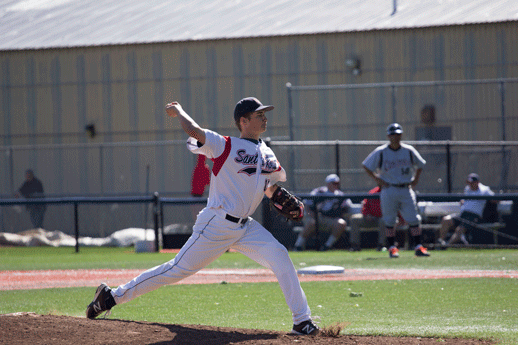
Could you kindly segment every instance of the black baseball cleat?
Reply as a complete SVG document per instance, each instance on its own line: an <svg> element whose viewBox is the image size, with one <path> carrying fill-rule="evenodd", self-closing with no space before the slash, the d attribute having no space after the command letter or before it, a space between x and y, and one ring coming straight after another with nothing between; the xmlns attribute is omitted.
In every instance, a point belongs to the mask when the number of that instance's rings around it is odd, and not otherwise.
<svg viewBox="0 0 518 345"><path fill-rule="evenodd" d="M102 312L106 311L104 317L110 316L111 309L116 303L112 295L111 294L111 290L105 283L101 283L97 289L92 302L88 306L86 310L86 317L90 319L94 319L99 316Z"/></svg>
<svg viewBox="0 0 518 345"><path fill-rule="evenodd" d="M424 257L429 257L430 255L425 247L421 245L417 246L417 247L415 251L415 255L417 256Z"/></svg>
<svg viewBox="0 0 518 345"><path fill-rule="evenodd" d="M313 335L311 336L317 335L320 331L319 327L311 320L307 320L300 323L296 325L294 324L291 334L302 335Z"/></svg>

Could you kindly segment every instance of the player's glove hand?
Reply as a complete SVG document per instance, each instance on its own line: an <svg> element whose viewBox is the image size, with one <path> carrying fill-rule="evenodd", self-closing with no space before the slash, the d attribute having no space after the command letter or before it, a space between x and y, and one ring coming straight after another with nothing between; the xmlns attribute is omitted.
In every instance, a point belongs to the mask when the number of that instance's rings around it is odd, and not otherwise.
<svg viewBox="0 0 518 345"><path fill-rule="evenodd" d="M271 205L283 216L287 218L295 221L299 221L303 218L304 214L304 206L303 202L283 188L279 186L272 196L270 200Z"/></svg>

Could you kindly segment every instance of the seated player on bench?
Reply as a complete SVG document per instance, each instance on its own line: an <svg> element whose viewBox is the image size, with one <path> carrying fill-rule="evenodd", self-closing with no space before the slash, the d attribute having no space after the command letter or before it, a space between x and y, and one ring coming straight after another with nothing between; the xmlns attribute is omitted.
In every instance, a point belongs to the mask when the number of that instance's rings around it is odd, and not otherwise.
<svg viewBox="0 0 518 345"><path fill-rule="evenodd" d="M464 200L461 200L461 215L455 214L444 216L441 222L441 226L439 232L439 237L437 241L440 246L445 247L458 242L468 245L469 243L466 237L467 232L475 229L476 224L482 223L484 209L486 205L486 200L478 199L468 199ZM494 192L487 186L481 183L480 180L479 175L475 173L470 173L467 178L464 194L469 195L494 195ZM445 238L451 228L454 228L454 233L446 243ZM498 200L489 200L493 203L498 203Z"/></svg>

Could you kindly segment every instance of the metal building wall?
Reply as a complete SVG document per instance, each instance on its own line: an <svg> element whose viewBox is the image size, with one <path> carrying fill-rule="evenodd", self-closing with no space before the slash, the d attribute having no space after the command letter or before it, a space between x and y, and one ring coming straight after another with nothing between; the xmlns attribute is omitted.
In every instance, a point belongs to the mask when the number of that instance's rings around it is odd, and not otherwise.
<svg viewBox="0 0 518 345"><path fill-rule="evenodd" d="M268 137L281 138L288 136L288 123L286 85L335 84L518 77L517 30L516 22L431 28L207 41L4 52L0 56L0 131L3 145L28 145L149 141L186 138L175 122L164 115L164 103L177 99L199 123L227 135L238 134L231 120L235 102L245 96L253 95L277 107L269 116ZM180 193L187 192L194 160L177 162L176 151L163 148L145 150L129 146L125 149L105 148L102 153L49 149L45 156L29 150L23 157L16 157L14 175L20 184L25 169L32 166L45 181L47 192L53 194L114 192L119 193L143 192L146 184L146 165L158 165L159 176L153 176L156 190ZM394 119L390 107L392 94L379 88L354 92L317 92L298 95L295 105L296 139L383 140L385 126ZM467 88L443 89L397 89L397 120L403 124L409 139L413 139L414 128L420 125L419 112L423 105L433 101L437 108L437 124L451 126L456 140L498 140L502 137L497 93L492 90ZM517 140L517 93L515 88L506 91L507 120L506 140ZM353 56L361 61L361 75L354 76L344 62ZM84 126L91 123L95 124L98 135L92 139L85 134ZM102 182L94 173L101 161L108 162ZM9 186L4 182L1 194L10 194ZM7 172L0 171L0 180L8 180ZM328 161L324 154L317 159Z"/></svg>
<svg viewBox="0 0 518 345"><path fill-rule="evenodd" d="M354 33L343 34L334 43L327 45L327 55L340 58L341 65L349 57L357 57L361 62L361 75L356 77L346 70L307 78L293 85L356 84L413 81L456 80L516 77L518 73L516 46L513 42L518 28L515 23L504 24L448 27L406 30L361 32L361 39ZM378 88L332 91L328 90L299 92L294 97L295 126L299 129L295 139L302 139L383 140L385 136L384 131L388 122L399 121L407 130L408 139L419 139L414 137L415 126L420 126L420 112L424 105L433 104L436 108L436 126L452 126L453 140L501 140L504 136L501 126L501 103L499 84L489 86L448 87L440 88L399 88L395 89L396 101L396 117L392 112L392 90ZM506 140L517 140L517 84L507 86L505 104L507 128L505 134Z"/></svg>

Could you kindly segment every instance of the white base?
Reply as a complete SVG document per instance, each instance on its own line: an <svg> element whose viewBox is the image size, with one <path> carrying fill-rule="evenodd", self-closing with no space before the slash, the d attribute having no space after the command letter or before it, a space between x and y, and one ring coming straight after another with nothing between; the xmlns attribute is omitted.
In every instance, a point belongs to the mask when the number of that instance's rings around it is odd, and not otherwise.
<svg viewBox="0 0 518 345"><path fill-rule="evenodd" d="M298 274L339 274L344 273L344 267L327 265L316 265L318 266L313 266L304 268L297 270Z"/></svg>
<svg viewBox="0 0 518 345"><path fill-rule="evenodd" d="M147 252L154 252L155 248L155 241L137 241L135 244L135 251L136 253Z"/></svg>

